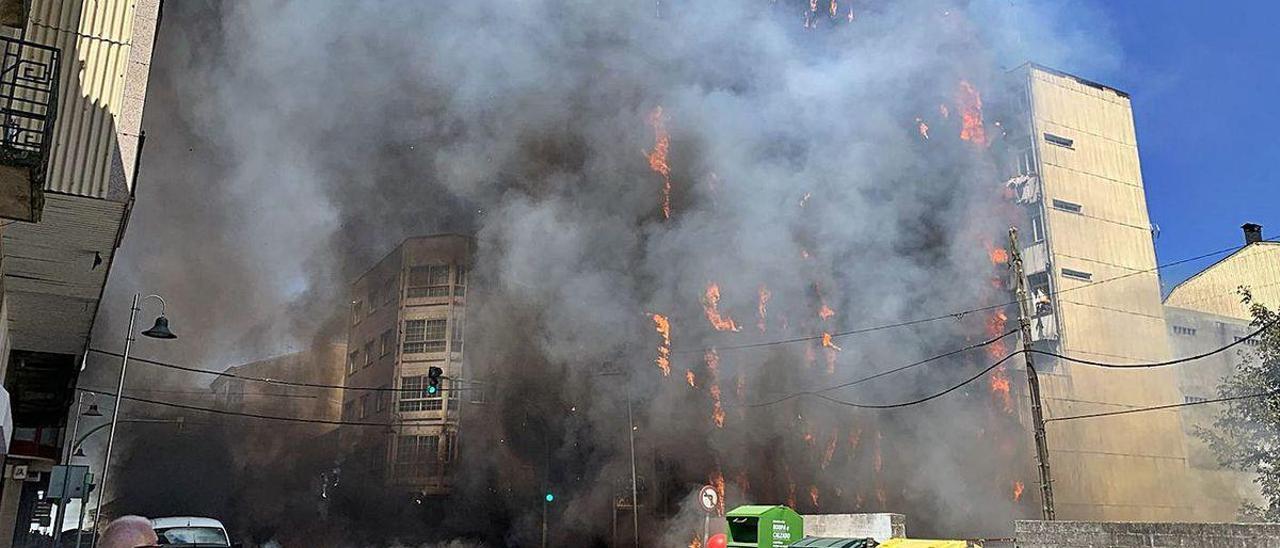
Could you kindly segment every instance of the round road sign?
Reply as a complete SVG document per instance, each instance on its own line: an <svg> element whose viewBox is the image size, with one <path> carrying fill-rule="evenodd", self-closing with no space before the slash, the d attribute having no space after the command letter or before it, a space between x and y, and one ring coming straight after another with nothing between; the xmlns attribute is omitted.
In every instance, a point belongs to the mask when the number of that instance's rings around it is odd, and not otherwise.
<svg viewBox="0 0 1280 548"><path fill-rule="evenodd" d="M713 486L709 485L705 485L699 492L699 502L703 510L708 513L716 511L720 502L720 498L719 494Z"/></svg>

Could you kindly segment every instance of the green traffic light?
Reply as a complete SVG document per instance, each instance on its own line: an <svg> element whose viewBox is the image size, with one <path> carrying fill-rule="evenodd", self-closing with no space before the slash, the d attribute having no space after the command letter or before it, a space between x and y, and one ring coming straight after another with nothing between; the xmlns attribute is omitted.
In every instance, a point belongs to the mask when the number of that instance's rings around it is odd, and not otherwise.
<svg viewBox="0 0 1280 548"><path fill-rule="evenodd" d="M435 386L429 386L427 390L428 394L434 395L438 392L438 388Z"/></svg>
<svg viewBox="0 0 1280 548"><path fill-rule="evenodd" d="M546 503L547 502L553 502L554 500L554 496L552 493L548 492L545 496Z"/></svg>

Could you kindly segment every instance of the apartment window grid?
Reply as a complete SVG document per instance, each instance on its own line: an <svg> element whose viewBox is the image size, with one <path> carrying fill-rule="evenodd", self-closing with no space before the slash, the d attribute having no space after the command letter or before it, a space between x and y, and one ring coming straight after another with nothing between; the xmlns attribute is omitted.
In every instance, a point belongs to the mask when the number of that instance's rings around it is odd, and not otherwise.
<svg viewBox="0 0 1280 548"><path fill-rule="evenodd" d="M380 334L380 356L385 356L394 352L395 346L395 334L393 330L389 329Z"/></svg>
<svg viewBox="0 0 1280 548"><path fill-rule="evenodd" d="M427 389L429 384L427 376L410 376L402 377L400 388L398 392L399 399L398 410L404 412L437 411L443 409L443 400L439 393L433 396L428 394Z"/></svg>
<svg viewBox="0 0 1280 548"><path fill-rule="evenodd" d="M409 277L408 298L443 297L449 296L450 289L449 285L450 271L449 265L411 266Z"/></svg>
<svg viewBox="0 0 1280 548"><path fill-rule="evenodd" d="M406 320L404 324L404 341L402 350L406 354L413 354L429 352L444 352L446 339L447 320L441 319L429 320L421 319L419 320Z"/></svg>
<svg viewBox="0 0 1280 548"><path fill-rule="evenodd" d="M439 453L440 435L400 435L397 440L396 461L397 476L406 477L421 476L430 471L439 461L440 457Z"/></svg>
<svg viewBox="0 0 1280 548"><path fill-rule="evenodd" d="M1197 332L1197 329L1189 327L1174 325L1173 328L1174 333L1178 335L1189 336L1195 336Z"/></svg>

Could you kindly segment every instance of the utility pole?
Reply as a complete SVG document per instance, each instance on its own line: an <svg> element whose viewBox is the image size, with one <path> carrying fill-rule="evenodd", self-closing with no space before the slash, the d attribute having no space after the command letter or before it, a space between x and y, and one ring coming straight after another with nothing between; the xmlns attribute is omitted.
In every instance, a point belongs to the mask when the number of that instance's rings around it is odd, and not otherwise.
<svg viewBox="0 0 1280 548"><path fill-rule="evenodd" d="M1016 297L1018 302L1020 335L1028 383L1029 396L1031 401L1032 416L1042 505L1042 519L1051 521L1055 519L1052 484L1039 381L1033 362L1030 313L1030 305L1016 227L1009 228L1010 249L1016 286Z"/></svg>

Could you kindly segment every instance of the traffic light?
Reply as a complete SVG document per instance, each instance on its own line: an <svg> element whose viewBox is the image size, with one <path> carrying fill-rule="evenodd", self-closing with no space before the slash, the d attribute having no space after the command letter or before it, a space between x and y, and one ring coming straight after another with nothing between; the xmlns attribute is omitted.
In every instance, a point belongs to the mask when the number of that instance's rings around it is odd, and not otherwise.
<svg viewBox="0 0 1280 548"><path fill-rule="evenodd" d="M549 503L554 501L554 494L548 491L545 495L545 501Z"/></svg>
<svg viewBox="0 0 1280 548"><path fill-rule="evenodd" d="M441 377L443 373L442 369L438 367L433 366L429 368L428 375L428 384L427 391L428 395L435 396L440 392L441 384Z"/></svg>

